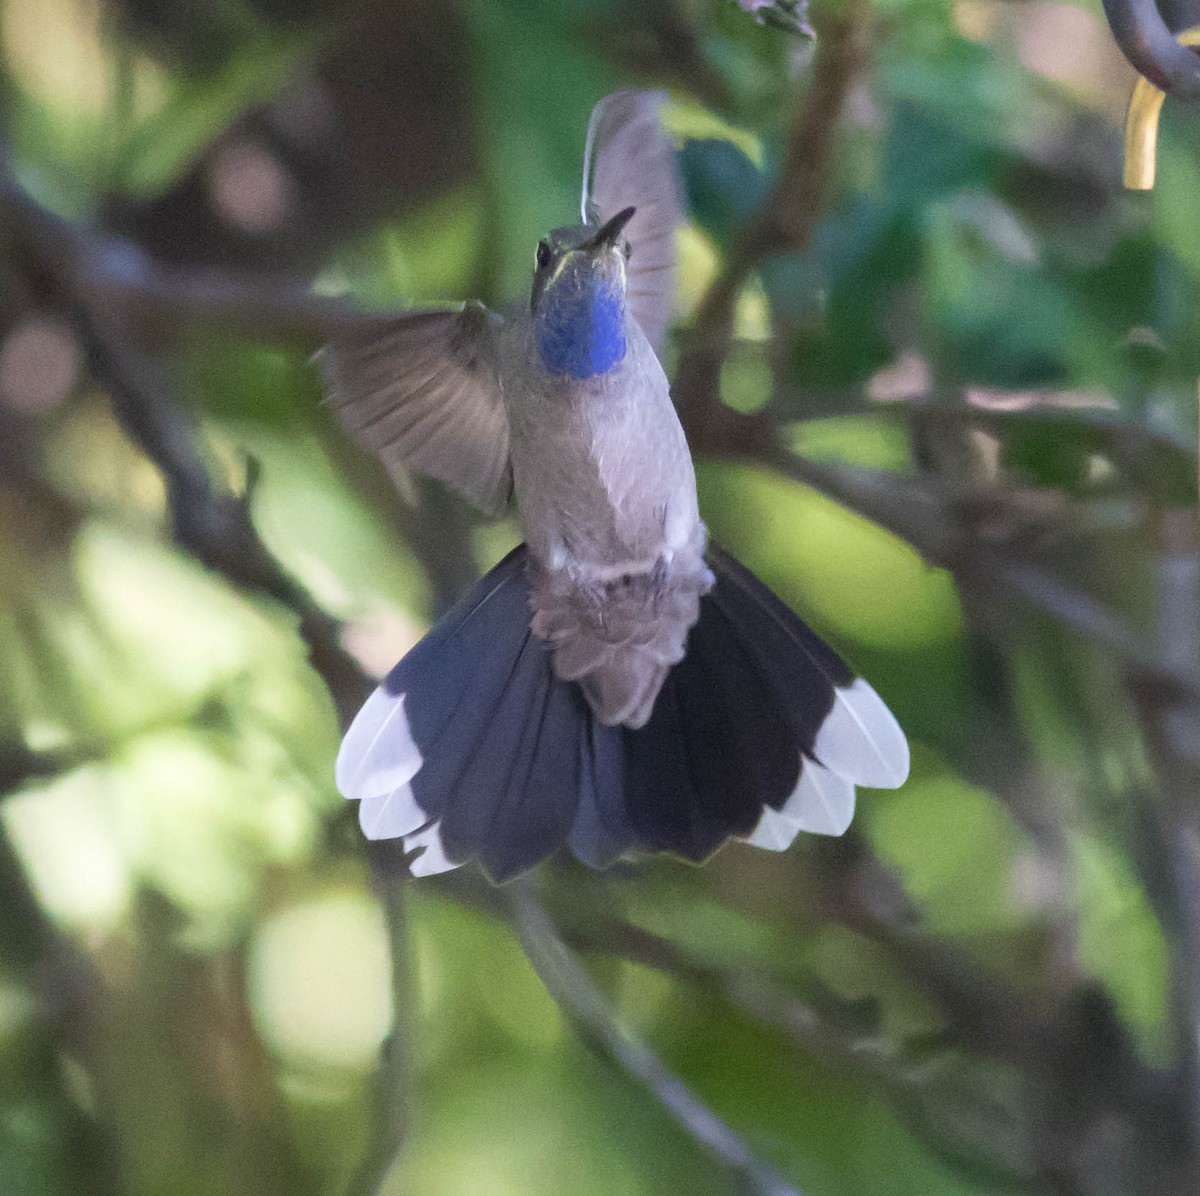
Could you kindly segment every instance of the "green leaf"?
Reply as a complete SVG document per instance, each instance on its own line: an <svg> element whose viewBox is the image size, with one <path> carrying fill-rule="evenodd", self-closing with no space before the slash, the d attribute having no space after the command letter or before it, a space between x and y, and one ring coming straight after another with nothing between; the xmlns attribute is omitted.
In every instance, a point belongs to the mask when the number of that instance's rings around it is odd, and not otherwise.
<svg viewBox="0 0 1200 1196"><path fill-rule="evenodd" d="M327 35L316 30L280 32L266 30L240 44L218 71L199 79L176 78L164 107L131 131L113 165L113 184L136 196L156 196L165 191L185 173L203 151L249 109L273 97L305 68L314 62Z"/></svg>
<svg viewBox="0 0 1200 1196"><path fill-rule="evenodd" d="M697 223L723 247L728 247L731 235L748 221L766 197L769 187L765 176L743 151L729 141L716 138L686 140L681 157L690 214Z"/></svg>

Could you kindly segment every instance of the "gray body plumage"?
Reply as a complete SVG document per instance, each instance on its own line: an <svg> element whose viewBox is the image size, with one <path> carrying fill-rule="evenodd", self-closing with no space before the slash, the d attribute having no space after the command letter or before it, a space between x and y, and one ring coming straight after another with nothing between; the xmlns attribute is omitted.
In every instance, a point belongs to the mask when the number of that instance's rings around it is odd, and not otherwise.
<svg viewBox="0 0 1200 1196"><path fill-rule="evenodd" d="M359 822L370 839L402 838L416 876L477 860L495 881L508 880L567 842L577 857L598 868L635 851L667 851L701 862L731 836L771 850L784 850L800 831L841 835L853 817L856 784L896 787L906 777L910 757L903 733L875 691L746 569L705 542L692 462L658 354L671 316L674 286L674 233L683 216L673 148L660 127L658 93L618 92L597 104L587 134L582 225L556 230L539 244L529 307L503 317L476 303L373 321L328 346L321 356L330 398L345 426L393 471L415 471L443 481L489 515L514 504L526 542L497 565L388 676L363 707L345 736L336 766L339 790L360 802Z"/></svg>
<svg viewBox="0 0 1200 1196"><path fill-rule="evenodd" d="M661 365L633 316L625 313L626 354L612 369L583 380L550 373L540 360L528 321L514 325L502 344L502 386L510 424L513 483L517 509L533 563L531 593L533 631L553 646L555 671L562 679L579 681L597 717L606 724L644 725L668 669L682 658L687 632L698 616L699 597L711 587L712 577L703 559L707 536L699 515L693 465Z"/></svg>

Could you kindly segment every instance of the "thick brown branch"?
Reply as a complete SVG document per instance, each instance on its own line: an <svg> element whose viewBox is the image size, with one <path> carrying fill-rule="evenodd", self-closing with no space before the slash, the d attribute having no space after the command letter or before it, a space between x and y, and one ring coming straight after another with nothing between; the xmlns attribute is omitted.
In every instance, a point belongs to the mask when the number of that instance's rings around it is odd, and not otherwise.
<svg viewBox="0 0 1200 1196"><path fill-rule="evenodd" d="M161 318L160 304L176 316L208 316L232 325L247 317L257 333L284 332L321 338L341 323L359 318L350 309L288 287L162 268L128 242L111 240L52 215L33 201L0 168L0 204L29 268L54 304L73 317L94 374L108 387L119 422L162 473L167 491L173 539L183 549L238 586L269 596L296 614L314 666L330 690L342 724L347 726L371 684L339 642L339 626L274 559L254 527L248 500L217 487L197 445L195 427L173 399L165 373L151 357L130 345L130 331L147 317ZM408 1063L407 1032L408 988L402 888L395 880L384 883L384 904L391 932L394 1020L386 1058L379 1072L375 1120L368 1150L350 1190L366 1194L378 1191L406 1140ZM40 772L58 762L29 755L9 762L18 775ZM433 576L441 603L450 580L444 572Z"/></svg>

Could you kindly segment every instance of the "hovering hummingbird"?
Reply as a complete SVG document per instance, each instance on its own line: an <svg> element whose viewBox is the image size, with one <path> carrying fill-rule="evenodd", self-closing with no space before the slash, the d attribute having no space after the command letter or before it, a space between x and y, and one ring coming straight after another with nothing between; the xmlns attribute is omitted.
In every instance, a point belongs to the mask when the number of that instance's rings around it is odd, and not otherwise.
<svg viewBox="0 0 1200 1196"><path fill-rule="evenodd" d="M852 821L856 784L897 788L907 777L910 753L903 732L876 692L778 598L732 557L710 544L699 514L692 461L658 356L672 312L675 230L683 216L674 150L660 123L661 94L622 90L603 99L592 112L584 151L583 224L554 230L537 245L528 310L505 318L477 303L397 315L334 341L321 352L328 393L347 429L387 464L437 478L493 516L513 502L526 540L488 573L389 674L355 718L339 751L335 775L342 794L360 800L359 824L370 839L402 838L415 876L437 873L476 859L495 883L511 879L567 843L580 860L599 868L627 855L663 851L702 862L731 836L771 850L784 850L800 831L840 835Z"/></svg>

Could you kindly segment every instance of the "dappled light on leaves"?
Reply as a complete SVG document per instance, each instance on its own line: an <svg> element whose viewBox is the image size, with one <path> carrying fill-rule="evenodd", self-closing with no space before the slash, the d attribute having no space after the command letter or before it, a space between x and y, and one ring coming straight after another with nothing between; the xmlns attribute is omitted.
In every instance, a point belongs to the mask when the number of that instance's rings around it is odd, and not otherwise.
<svg viewBox="0 0 1200 1196"><path fill-rule="evenodd" d="M1172 1046L1166 1030L1168 980L1168 943L1149 903L1131 880L1127 865L1109 846L1093 838L1078 840L1074 845L1073 869L1080 908L1085 912L1080 924L1079 966L1104 983L1126 1023L1131 1027L1139 1047L1150 1061L1161 1064L1168 1060Z"/></svg>
<svg viewBox="0 0 1200 1196"><path fill-rule="evenodd" d="M42 102L92 114L102 112L111 98L109 90L110 77L106 67L100 15L96 8L70 0L14 0L4 5L2 22L6 64L12 76Z"/></svg>
<svg viewBox="0 0 1200 1196"><path fill-rule="evenodd" d="M104 768L94 767L81 770L43 788L27 790L6 803L3 814L5 831L12 839L32 879L39 898L49 913L66 927L80 932L99 933L114 931L128 912L133 893L134 877L122 846L110 800L110 784Z"/></svg>
<svg viewBox="0 0 1200 1196"><path fill-rule="evenodd" d="M391 1014L385 929L377 907L357 893L329 893L269 915L258 929L250 958L249 993L252 1010L269 1047L291 1067L346 1068L364 1072L374 1064L390 1023Z"/></svg>
<svg viewBox="0 0 1200 1196"><path fill-rule="evenodd" d="M750 561L757 559L748 544L760 546L779 573L767 575L786 598L821 616L824 626L838 625L864 642L899 651L953 638L959 627L958 605L950 578L928 566L908 547L820 496L756 472L736 475L724 468L707 467L701 474L702 494L709 485L715 498L731 486L737 499L729 504L728 533L720 522L713 520L713 534L728 541L735 533Z"/></svg>

